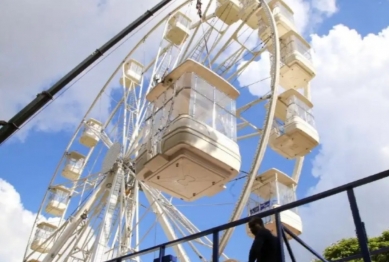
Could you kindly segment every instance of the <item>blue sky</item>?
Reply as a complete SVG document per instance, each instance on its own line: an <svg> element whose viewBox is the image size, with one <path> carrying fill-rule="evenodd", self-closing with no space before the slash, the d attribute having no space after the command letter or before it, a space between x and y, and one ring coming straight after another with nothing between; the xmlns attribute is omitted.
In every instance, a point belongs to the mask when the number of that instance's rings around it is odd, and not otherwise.
<svg viewBox="0 0 389 262"><path fill-rule="evenodd" d="M23 141L15 140L9 141L0 147L0 159L2 168L0 177L13 186L20 195L22 206L33 213L37 211L54 170L72 134L69 130L68 125L54 131L49 128L43 131L51 122L55 125L59 121L52 118L55 116L49 113L41 122L45 126L29 130L28 136ZM331 77L323 65L319 65L317 81L312 84L313 101L316 107L314 112L318 112L318 128L321 135L323 131L323 145L318 147L306 158L297 193L299 198L357 178L357 176L337 180L327 175L337 168L337 164L342 165L346 162L360 161L359 155L354 157L346 150L347 144L341 142L339 137L332 137L326 119L326 111L330 115L337 114L326 107L332 103L339 105L339 101L334 100L322 101L326 96L329 87L334 87L336 83L329 81L327 85L323 84L324 80ZM318 47L315 51L320 59L324 56L323 46L327 43L323 40L335 26L340 24L357 31L362 37L372 34L377 34L389 26L389 18L386 14L389 10L389 1L385 0L369 1L365 0L355 1L343 1L336 1L337 11L328 17L320 13L322 19L320 23L308 24L305 36L313 40ZM190 207L182 206L178 208L196 225L201 229L205 229L227 221L230 215L233 201L239 196L243 181L239 181L228 183L226 191L212 198L203 198ZM243 230L237 230L234 234L231 243L226 250L229 256L244 261L251 240L245 234ZM81 57L76 58L67 64L57 68L51 75L45 75L33 82L40 89L51 79L67 72L76 61L81 59L100 42L86 44L85 50L79 53ZM268 149L260 171L275 167L289 174L293 171L293 163L280 158L272 150ZM255 148L253 146L255 139L240 142L242 159L250 159ZM355 146L355 150L372 150L380 153L381 147L388 146L388 141L381 140L381 144L372 141L370 145ZM8 96L17 97L17 91L24 86L13 89L9 86L0 85L0 107L2 102L7 105L2 92L6 92ZM351 127L346 125L332 132L347 132L352 137L361 137L375 134L370 130L357 133L345 131ZM149 246L165 240L160 233L162 228L157 228L158 238L150 237L143 247ZM376 167L364 170L359 176L367 175L379 168L384 169L388 165L380 163ZM31 96L21 101L15 100L13 107L19 108L32 98ZM307 221L308 229L312 224L308 216L303 215L308 213L308 209L302 212L303 224ZM41 61L35 60L36 64L49 64L56 62L55 57L52 62L43 56ZM106 39L123 26L105 30ZM252 99L252 95L247 91L243 91L240 100ZM328 49L327 53L350 52L346 49ZM242 170L249 170L251 162L246 160L242 164ZM61 58L72 53L66 49L62 55L60 51L54 54ZM0 66L11 58L0 54ZM352 122L353 112L343 118L343 122ZM378 229L371 227L371 233L389 226L384 223L378 223L383 225ZM377 83L365 81L361 85L376 87ZM18 65L8 67L12 74L17 71ZM370 110L368 102L364 105L359 105L366 111ZM353 105L358 104L357 99L350 95ZM339 139L338 148L334 147L332 142ZM253 113L247 117L254 119L259 116ZM348 85L346 75L341 85ZM44 110L58 110L53 105ZM333 166L331 170L322 167L327 164ZM230 203L226 205L203 206L207 204L223 204ZM309 21L318 20L312 14ZM388 112L387 108L373 112ZM231 244L238 244L242 246L241 250ZM83 35L79 41L74 41L74 46L82 41ZM346 112L347 108L339 107L341 112ZM80 107L80 111L83 115L85 107ZM15 55L14 60L18 61L21 57ZM383 59L382 64L387 65L388 61ZM366 125L374 125L374 122L366 122ZM351 166L345 166L343 170L349 170ZM347 66L349 61L344 61L343 66ZM96 1L96 6L101 4L101 1ZM351 39L345 35L344 41ZM147 223L151 223L153 218L149 218ZM76 108L80 101L75 101ZM69 116L64 111L64 118ZM111 3L110 9L115 10ZM124 25L124 21L117 24ZM77 114L79 121L81 114ZM343 235L350 235L349 231ZM55 117L62 118L61 114ZM375 128L384 128L380 125ZM45 36L50 39L50 34ZM352 61L353 66L357 62ZM317 248L323 247L317 244Z"/></svg>
<svg viewBox="0 0 389 262"><path fill-rule="evenodd" d="M336 13L329 19L327 19L317 28L316 32L319 34L324 34L328 32L334 25L339 24L343 24L358 31L362 36L364 36L370 33L374 33L375 34L381 31L382 29L387 27L389 18L386 16L388 9L389 1L381 0L373 1L361 0L354 2L347 1L341 0L343 1L337 1L337 5L340 11Z"/></svg>

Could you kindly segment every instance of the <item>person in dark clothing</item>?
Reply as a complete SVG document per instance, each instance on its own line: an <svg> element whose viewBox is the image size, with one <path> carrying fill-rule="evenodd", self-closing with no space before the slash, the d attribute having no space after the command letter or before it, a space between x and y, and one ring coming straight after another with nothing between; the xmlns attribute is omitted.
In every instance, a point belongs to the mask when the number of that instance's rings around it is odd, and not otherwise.
<svg viewBox="0 0 389 262"><path fill-rule="evenodd" d="M251 247L249 255L249 262L281 262L281 259L279 251L279 247L278 238L273 235L269 230L265 228L262 219L257 217L253 217L249 222L248 225L255 238Z"/></svg>

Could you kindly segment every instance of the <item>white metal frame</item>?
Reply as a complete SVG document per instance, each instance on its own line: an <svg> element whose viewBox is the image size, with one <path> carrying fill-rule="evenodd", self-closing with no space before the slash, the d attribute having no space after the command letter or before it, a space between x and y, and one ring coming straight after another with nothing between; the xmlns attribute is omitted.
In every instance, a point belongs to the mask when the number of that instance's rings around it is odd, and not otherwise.
<svg viewBox="0 0 389 262"><path fill-rule="evenodd" d="M124 104L121 142L122 148L120 160L116 162L112 170L106 174L91 174L83 176L72 184L71 193L82 196L87 189L93 192L71 217L65 217L65 212L58 222L59 228L48 241L55 240L55 244L43 261L57 261L58 254L66 254L65 261L72 256L72 252L65 253L66 248L74 249L76 243L91 241L92 245L91 250L84 245L85 252L80 251L84 257L84 261L101 261L104 253L109 245L113 255L117 256L130 251L135 251L139 249L140 240L139 225L142 219L139 215L139 187L140 185L151 207L159 216L159 222L169 240L177 238L172 224L182 228L181 233L192 234L200 231L175 207L158 191L140 182L135 180L135 175L128 166L130 158L138 148L138 143L142 136L141 124L145 121L149 105L144 96L152 87L152 80L147 86L143 78L137 94L136 87L130 88L123 87L123 97L113 109L111 114L103 125L103 130L100 135L100 139L107 148L111 147L114 143L106 131L114 117ZM265 0L260 1L269 20L272 33L273 49L273 56L271 72L271 93L267 96L253 101L237 109L236 117L242 122L237 128L241 129L247 127L254 129L254 133L240 138L245 139L255 136L260 136L259 143L252 164L249 175L238 199L230 220L236 220L241 216L248 200L252 184L265 154L274 117L275 107L278 95L277 91L280 66L280 50L276 25L271 11ZM244 44L238 42L238 34L244 25L244 21L239 22L231 35L222 46L218 47L227 30L217 30L210 20L215 19L215 14L208 14L212 1L210 1L204 12L205 19L201 22L194 23L192 27L193 33L183 46L178 48L178 55L175 60L170 62L173 68L196 52L206 52L205 58L199 61L206 65L207 60L210 64L214 64L231 42L237 43L242 46L221 63L215 71L223 69L228 71L239 59L243 51L251 52L253 56L250 62L260 55L263 50L255 52L244 48ZM240 113L265 100L271 101L262 127L258 127L242 117ZM118 72L124 68L121 63L111 75L88 110L66 148L66 153L70 150L89 115ZM172 48L177 48L172 45L162 46L162 39L155 60L144 66L146 70L152 68L152 77L161 68L168 53ZM165 15L135 46L122 61L127 61L141 45L145 39L152 35L156 30L168 20L169 15ZM203 32L203 36L196 40L199 44L191 48L202 28L206 23L211 31L217 34L212 45L208 48L212 33ZM225 232L220 241L220 254L227 258L223 252L232 234L233 228ZM87 230L102 214L102 220L97 228L96 238L92 241L92 236L86 235ZM40 220L48 194L46 193L38 212L28 245L30 245L36 225ZM174 250L181 261L191 261L182 245L177 245ZM298 180L303 163L303 158L299 158L296 162L293 177ZM65 153L50 182L50 186L55 182L65 158ZM247 68L249 62L226 79L231 81ZM210 239L204 238L194 241L208 247L213 247ZM123 194L126 190L125 185L130 179L134 179L129 195ZM96 148L90 148L86 156L85 163L89 162ZM35 254L26 247L25 259L31 258ZM173 10L171 14L187 5L192 0L188 0ZM127 104L130 99L134 104L129 111ZM135 232L135 243L131 243L130 236ZM195 253L200 252L190 243L191 247ZM74 237L74 241L69 243L70 237ZM84 185L80 192L80 184ZM219 73L224 76L226 71ZM210 53L216 54L211 58ZM116 228L114 234L112 226ZM120 228L127 228L123 232ZM117 224L112 223L117 220ZM87 239L82 241L83 237Z"/></svg>

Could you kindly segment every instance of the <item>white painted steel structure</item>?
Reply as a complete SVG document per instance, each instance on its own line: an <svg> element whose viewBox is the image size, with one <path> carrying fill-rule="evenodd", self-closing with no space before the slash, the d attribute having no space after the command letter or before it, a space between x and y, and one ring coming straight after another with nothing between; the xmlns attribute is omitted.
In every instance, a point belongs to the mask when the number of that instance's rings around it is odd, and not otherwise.
<svg viewBox="0 0 389 262"><path fill-rule="evenodd" d="M230 220L235 220L241 217L245 210L255 213L260 212L263 205L272 200L271 208L293 200L301 171L304 157L320 142L312 117L309 82L315 75L310 55L309 45L294 27L293 13L289 6L281 0L209 0L201 6L202 19L198 17L192 1L186 1L173 8L152 27L127 55L104 85L80 123L55 171L41 205L25 252L25 261L102 261L138 250L140 244L149 231L144 224L140 209L152 210L168 241L200 231L175 205L171 197L193 202L205 197L212 197L223 191L227 183L237 178L243 166L251 166L240 194L236 199ZM236 87L236 79L261 59L270 59L270 84L263 97L240 100L241 94L247 86ZM276 169L257 175L268 147L284 158L295 162L294 173L289 176ZM212 248L211 239L203 238L186 246L178 245L173 249L180 261L190 261L189 250L204 262L208 258L198 246ZM296 210L281 216L283 223L297 233L302 233L302 224ZM242 157L242 141L253 140L258 146L250 158ZM223 253L233 233L231 228L220 237L220 252L223 257L229 258ZM99 103L110 96L110 115L101 115L98 110ZM252 115L261 117L245 117L245 112L251 110ZM148 206L142 206L141 197L148 201ZM270 217L267 223L271 229L273 221ZM120 83L120 88L111 88Z"/></svg>

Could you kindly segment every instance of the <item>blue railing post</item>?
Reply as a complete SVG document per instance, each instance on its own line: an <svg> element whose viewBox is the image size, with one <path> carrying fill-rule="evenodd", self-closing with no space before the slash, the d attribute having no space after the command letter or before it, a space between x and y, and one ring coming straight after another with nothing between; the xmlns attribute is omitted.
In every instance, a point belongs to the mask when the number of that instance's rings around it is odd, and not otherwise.
<svg viewBox="0 0 389 262"><path fill-rule="evenodd" d="M213 247L212 258L212 262L219 262L219 232L217 231L215 232L213 232Z"/></svg>
<svg viewBox="0 0 389 262"><path fill-rule="evenodd" d="M288 250L289 255L291 260L293 261L291 262L296 262L296 260L294 256L293 251L287 238L284 228L283 224L282 227L282 237L285 243Z"/></svg>
<svg viewBox="0 0 389 262"><path fill-rule="evenodd" d="M277 234L277 236L279 244L279 249L280 253L279 255L281 258L281 260L279 261L283 262L285 261L284 250L283 243L283 239L282 235L283 231L283 227L280 218L280 214L278 211L275 215Z"/></svg>
<svg viewBox="0 0 389 262"><path fill-rule="evenodd" d="M164 255L165 257L165 246L161 246L163 247L160 247L159 256L159 262L162 262L163 260Z"/></svg>
<svg viewBox="0 0 389 262"><path fill-rule="evenodd" d="M363 222L362 222L357 203L354 191L353 189L348 189L347 192L349 202L354 222L356 228L356 232L359 244L361 250L362 256L364 262L371 262L371 258L370 253L368 246L368 241L366 233Z"/></svg>

